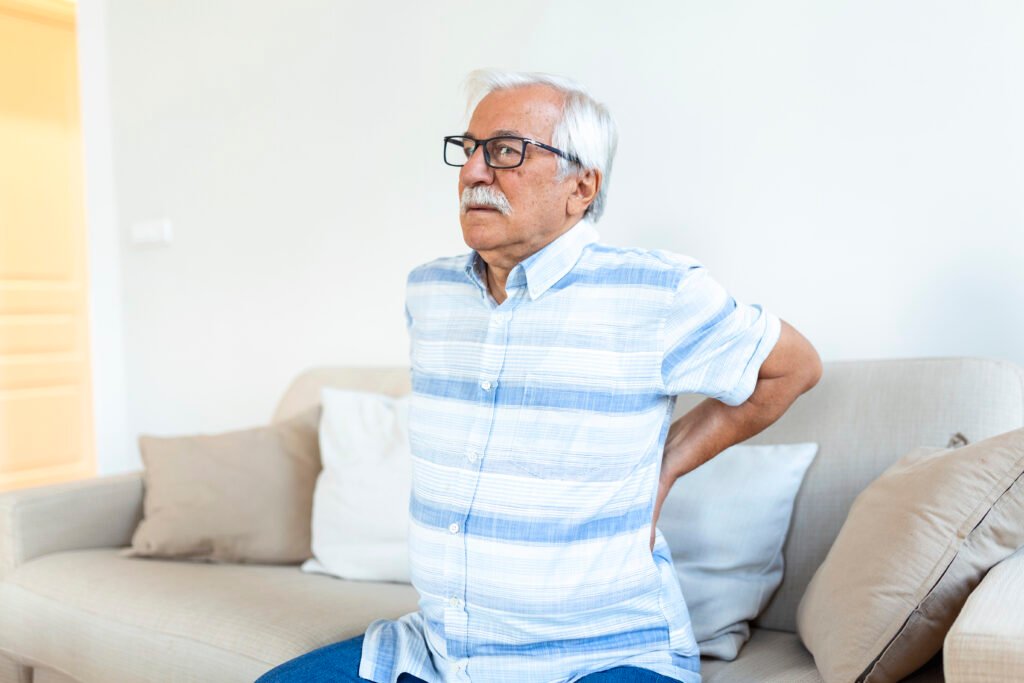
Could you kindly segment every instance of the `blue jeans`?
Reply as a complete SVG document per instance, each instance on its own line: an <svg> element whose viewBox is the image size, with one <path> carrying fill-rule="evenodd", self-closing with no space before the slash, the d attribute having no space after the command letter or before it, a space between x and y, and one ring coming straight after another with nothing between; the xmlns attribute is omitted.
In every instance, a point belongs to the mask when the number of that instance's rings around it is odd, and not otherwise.
<svg viewBox="0 0 1024 683"><path fill-rule="evenodd" d="M264 674L254 683L362 683L368 680L357 676L361 657L364 634L348 640L325 646L285 662ZM639 667L622 666L586 675L578 683L677 683L673 679ZM428 683L408 673L401 673L397 683Z"/></svg>

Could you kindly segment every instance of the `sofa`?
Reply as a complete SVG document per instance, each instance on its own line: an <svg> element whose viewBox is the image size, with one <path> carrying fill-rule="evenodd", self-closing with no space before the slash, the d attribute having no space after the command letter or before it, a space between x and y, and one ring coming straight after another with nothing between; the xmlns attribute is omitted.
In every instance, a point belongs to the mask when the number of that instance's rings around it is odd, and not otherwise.
<svg viewBox="0 0 1024 683"><path fill-rule="evenodd" d="M216 564L118 556L118 549L128 545L143 510L143 478L138 471L0 494L0 683L115 683L119 681L251 681L278 664L316 648L360 634L374 618L393 618L417 609L417 593L409 584L349 581L300 571L298 566ZM842 361L828 362L818 385L798 399L781 419L747 442L753 444L818 442L821 447L800 488L784 547L784 581L752 624L752 636L733 662L701 658L705 683L764 681L794 683L823 681L796 631L796 608L805 588L833 542L857 493L902 455L918 445L946 446L957 432L971 442L1024 426L1024 368L998 359L957 357ZM944 640L944 648L926 665L906 679L914 683L1024 681L1024 552L1018 552L989 571L972 593ZM402 395L410 390L408 367L319 367L300 373L283 394L272 419L285 419L317 402L323 385ZM685 394L677 400L678 417L705 397Z"/></svg>

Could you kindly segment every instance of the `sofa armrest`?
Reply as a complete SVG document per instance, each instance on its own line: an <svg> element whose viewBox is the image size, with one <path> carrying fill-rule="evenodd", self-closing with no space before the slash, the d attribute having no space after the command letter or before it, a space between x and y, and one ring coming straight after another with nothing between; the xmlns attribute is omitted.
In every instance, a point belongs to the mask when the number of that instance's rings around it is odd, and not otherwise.
<svg viewBox="0 0 1024 683"><path fill-rule="evenodd" d="M142 470L0 493L0 581L18 566L36 557L59 551L90 548L129 546L135 529L142 517L143 489Z"/></svg>
<svg viewBox="0 0 1024 683"><path fill-rule="evenodd" d="M943 649L943 667L946 683L991 683L1024 681L1024 547L990 569L978 586L972 591L960 613L945 637Z"/></svg>

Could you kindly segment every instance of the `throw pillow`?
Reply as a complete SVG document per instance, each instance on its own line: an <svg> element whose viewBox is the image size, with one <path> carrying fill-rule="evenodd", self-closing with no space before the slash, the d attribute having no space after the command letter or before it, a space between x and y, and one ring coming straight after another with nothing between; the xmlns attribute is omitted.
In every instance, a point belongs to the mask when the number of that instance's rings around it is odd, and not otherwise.
<svg viewBox="0 0 1024 683"><path fill-rule="evenodd" d="M733 660L750 636L749 622L762 611L783 579L783 546L790 524L795 498L807 470L819 450L817 442L777 445L734 445L676 481L663 504L657 525L672 551L673 561L702 656Z"/></svg>
<svg viewBox="0 0 1024 683"><path fill-rule="evenodd" d="M412 462L408 433L408 395L398 398L372 393L328 388L321 393L323 413L320 429L320 440L323 468L316 483L312 520L312 545L314 558L301 565L304 571L328 574L354 580L410 582L408 539Z"/></svg>
<svg viewBox="0 0 1024 683"><path fill-rule="evenodd" d="M940 651L945 635L969 595L991 567L1024 545L1024 427L952 450L920 446L893 464L857 496L832 547L812 578L798 606L797 630L826 682L853 681L876 683L902 680Z"/></svg>
<svg viewBox="0 0 1024 683"><path fill-rule="evenodd" d="M139 443L144 469L143 518L133 534L131 546L120 551L121 556L166 558L235 563L297 564L311 556L310 519L314 486L321 467L317 435L320 409L317 405L288 420L261 427L215 434L173 437L139 436Z"/></svg>

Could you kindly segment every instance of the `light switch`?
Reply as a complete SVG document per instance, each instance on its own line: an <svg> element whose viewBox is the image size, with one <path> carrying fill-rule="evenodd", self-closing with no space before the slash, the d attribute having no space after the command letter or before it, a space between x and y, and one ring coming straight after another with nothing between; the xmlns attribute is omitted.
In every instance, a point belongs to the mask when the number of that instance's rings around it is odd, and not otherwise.
<svg viewBox="0 0 1024 683"><path fill-rule="evenodd" d="M167 218L156 219L136 222L131 227L131 240L133 244L168 244L172 241L173 235L173 228L171 220Z"/></svg>

